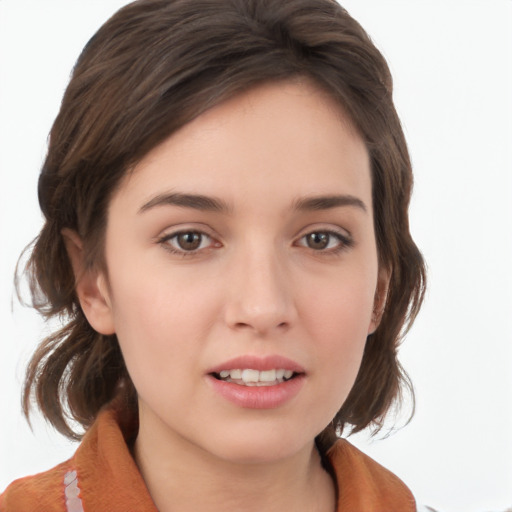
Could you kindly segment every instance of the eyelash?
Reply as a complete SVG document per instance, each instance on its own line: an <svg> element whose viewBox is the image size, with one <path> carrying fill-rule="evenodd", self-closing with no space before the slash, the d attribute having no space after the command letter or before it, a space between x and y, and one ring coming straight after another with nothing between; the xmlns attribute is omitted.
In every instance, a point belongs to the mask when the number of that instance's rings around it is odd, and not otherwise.
<svg viewBox="0 0 512 512"><path fill-rule="evenodd" d="M337 240L338 244L334 247L329 247L321 249L314 249L305 245L299 244L300 246L308 248L315 252L319 253L335 255L354 246L354 242L351 237L332 230L324 230L320 229L318 230L314 230L307 233L299 238L299 242L303 240L307 239L308 236L317 235L326 235L329 237L327 246L330 244L333 238Z"/></svg>
<svg viewBox="0 0 512 512"><path fill-rule="evenodd" d="M165 235L157 239L157 243L162 245L168 252L184 257L190 257L196 255L202 251L210 249L216 245L220 247L220 243L215 241L210 235L201 231L192 229L188 230L183 230ZM344 235L338 232L330 230L313 230L301 236L298 240L295 245L303 247L317 253L330 254L334 255L350 248L354 245L353 239L349 236ZM175 247L172 243L173 240L177 240L180 235L197 235L201 238L199 247L191 250ZM307 239L307 237L314 235L328 235L328 239L327 248L315 249L307 245L307 241L303 244L299 242ZM211 239L210 246L206 247L201 247L205 239ZM335 247L328 247L332 241L332 238L336 239L338 243Z"/></svg>
<svg viewBox="0 0 512 512"><path fill-rule="evenodd" d="M171 253L184 257L188 257L193 256L204 250L211 248L212 247L201 247L192 250L188 250L181 248L176 247L172 245L172 239L177 240L179 236L184 235L199 235L201 239L200 245L202 245L204 239L209 239L214 243L211 245L216 245L220 246L220 243L215 243L214 239L209 235L201 231L197 230L190 229L188 230L183 230L165 235L158 239L156 243L163 245L165 249Z"/></svg>

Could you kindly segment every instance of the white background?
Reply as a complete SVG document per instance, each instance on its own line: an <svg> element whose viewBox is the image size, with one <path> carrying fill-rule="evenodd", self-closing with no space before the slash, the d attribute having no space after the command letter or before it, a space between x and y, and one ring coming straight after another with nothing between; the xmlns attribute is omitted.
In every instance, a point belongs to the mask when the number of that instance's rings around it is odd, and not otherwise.
<svg viewBox="0 0 512 512"><path fill-rule="evenodd" d="M356 443L406 481L421 502L448 512L487 512L512 507L512 183L512 1L504 0L347 0L342 4L361 22L388 59L394 76L396 104L406 132L415 169L416 185L411 212L412 231L429 265L430 284L426 304L402 350L402 360L414 380L417 394L417 414L408 426L386 440L370 442L358 435ZM41 223L36 194L36 181L45 151L46 138L76 57L92 34L125 0L0 0L0 326L0 490L15 478L51 467L69 456L75 447L55 434L36 417L33 434L20 416L20 389L25 363L45 328L32 311L22 308L13 297L12 276L19 252L37 233Z"/></svg>

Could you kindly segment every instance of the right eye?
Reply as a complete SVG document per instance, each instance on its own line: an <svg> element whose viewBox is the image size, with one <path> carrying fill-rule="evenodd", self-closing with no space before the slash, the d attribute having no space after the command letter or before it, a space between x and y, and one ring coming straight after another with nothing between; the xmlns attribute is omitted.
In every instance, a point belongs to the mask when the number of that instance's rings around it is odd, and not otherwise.
<svg viewBox="0 0 512 512"><path fill-rule="evenodd" d="M159 243L163 244L166 249L172 252L185 255L194 253L212 246L214 245L214 240L208 235L200 231L188 230L165 235L159 240Z"/></svg>

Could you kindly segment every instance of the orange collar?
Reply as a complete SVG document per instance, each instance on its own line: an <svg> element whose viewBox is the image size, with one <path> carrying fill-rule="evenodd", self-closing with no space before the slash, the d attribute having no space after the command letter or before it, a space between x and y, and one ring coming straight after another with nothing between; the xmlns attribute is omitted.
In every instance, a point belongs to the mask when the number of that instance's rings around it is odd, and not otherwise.
<svg viewBox="0 0 512 512"><path fill-rule="evenodd" d="M100 413L97 420L87 433L75 454L70 460L45 473L15 481L0 497L0 511L5 512L32 512L37 509L46 512L95 512L99 511L120 512L132 511L143 512L158 512L151 498L141 475L131 455L119 423L118 414L112 409L106 409ZM328 452L327 456L335 472L339 491L337 512L416 512L416 506L412 494L401 480L353 446L347 440L338 440Z"/></svg>

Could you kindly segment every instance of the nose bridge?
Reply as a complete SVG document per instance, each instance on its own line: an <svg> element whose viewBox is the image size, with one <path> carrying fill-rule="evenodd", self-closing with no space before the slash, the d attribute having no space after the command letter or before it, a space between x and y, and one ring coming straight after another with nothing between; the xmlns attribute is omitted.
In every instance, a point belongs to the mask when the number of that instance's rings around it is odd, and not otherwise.
<svg viewBox="0 0 512 512"><path fill-rule="evenodd" d="M227 309L227 320L231 327L242 328L249 328L260 333L264 333L275 328L289 326L294 320L294 305L291 290L291 284L285 258L273 242L263 236L252 240L248 240L238 251L229 271L230 293Z"/></svg>

